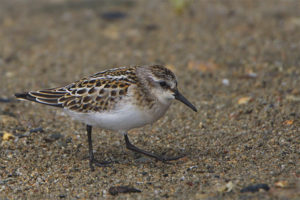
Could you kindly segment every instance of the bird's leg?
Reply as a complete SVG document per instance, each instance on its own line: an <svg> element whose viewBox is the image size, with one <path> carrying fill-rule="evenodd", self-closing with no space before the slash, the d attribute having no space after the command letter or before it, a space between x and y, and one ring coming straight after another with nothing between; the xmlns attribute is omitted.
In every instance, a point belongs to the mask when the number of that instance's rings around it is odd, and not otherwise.
<svg viewBox="0 0 300 200"><path fill-rule="evenodd" d="M127 135L127 133L125 133L124 136L126 144L126 148L130 150L134 151L138 153L141 153L147 156L152 157L158 160L163 162L175 160L179 159L185 156L186 155L183 155L175 157L171 157L167 158L154 154L150 152L148 152L137 147L130 143L129 139Z"/></svg>
<svg viewBox="0 0 300 200"><path fill-rule="evenodd" d="M103 167L107 166L112 162L108 162L106 161L100 162L94 159L94 156L92 144L92 135L91 137L92 131L92 126L88 125L86 126L88 139L89 153L89 162L91 171L94 171L94 168L93 164L97 165L95 166Z"/></svg>

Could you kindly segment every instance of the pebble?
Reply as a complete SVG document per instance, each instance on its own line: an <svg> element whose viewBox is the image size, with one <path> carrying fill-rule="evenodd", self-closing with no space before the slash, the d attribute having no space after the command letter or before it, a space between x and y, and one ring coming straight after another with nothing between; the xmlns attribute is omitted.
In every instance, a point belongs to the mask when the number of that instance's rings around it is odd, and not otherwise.
<svg viewBox="0 0 300 200"><path fill-rule="evenodd" d="M111 12L106 12L102 14L101 13L101 18L108 21L114 21L122 19L128 16L126 15L128 14L118 11L109 11Z"/></svg>
<svg viewBox="0 0 300 200"><path fill-rule="evenodd" d="M11 140L15 138L15 136L11 133L4 131L3 133L2 140L5 141Z"/></svg>
<svg viewBox="0 0 300 200"><path fill-rule="evenodd" d="M59 197L60 199L65 198L66 198L66 195L64 194L60 194Z"/></svg>
<svg viewBox="0 0 300 200"><path fill-rule="evenodd" d="M151 162L151 158L145 157L143 156L135 160L135 162L140 163L147 163Z"/></svg>
<svg viewBox="0 0 300 200"><path fill-rule="evenodd" d="M44 140L45 142L50 143L55 141L63 137L63 135L59 133L55 133L51 134L49 137L45 137Z"/></svg>
<svg viewBox="0 0 300 200"><path fill-rule="evenodd" d="M51 138L55 140L57 140L63 137L63 135L59 133L54 133L50 135L50 139Z"/></svg>
<svg viewBox="0 0 300 200"><path fill-rule="evenodd" d="M37 127L39 128L34 128L29 130L30 135L31 133L44 132L43 128L41 127Z"/></svg>
<svg viewBox="0 0 300 200"><path fill-rule="evenodd" d="M229 79L223 79L222 82L223 85L228 86L229 86L230 82Z"/></svg>
<svg viewBox="0 0 300 200"><path fill-rule="evenodd" d="M239 105L244 104L250 103L249 102L253 99L250 97L243 97L239 99L238 102Z"/></svg>
<svg viewBox="0 0 300 200"><path fill-rule="evenodd" d="M250 192L254 193L252 192L257 192L262 189L266 191L267 191L271 188L266 184L257 184L255 185L250 185L240 190L240 192L244 193L245 192Z"/></svg>
<svg viewBox="0 0 300 200"><path fill-rule="evenodd" d="M114 187L110 187L109 189L109 193L112 195L116 195L120 193L139 193L142 191L135 188L127 186L116 186Z"/></svg>

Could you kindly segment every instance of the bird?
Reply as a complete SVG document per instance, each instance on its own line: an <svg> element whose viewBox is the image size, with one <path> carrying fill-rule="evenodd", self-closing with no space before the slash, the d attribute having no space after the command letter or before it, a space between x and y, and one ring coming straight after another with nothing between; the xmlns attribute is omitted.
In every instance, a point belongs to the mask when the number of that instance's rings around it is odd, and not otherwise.
<svg viewBox="0 0 300 200"><path fill-rule="evenodd" d="M100 167L110 166L111 162L107 161L99 161L95 159L93 150L92 139L92 128L96 127L121 133L124 137L127 149L154 158L159 161L165 162L178 159L184 156L170 157L165 157L146 151L135 146L130 141L128 135L129 130L147 125L152 124L163 116L171 105L173 99L180 101L197 113L196 107L185 98L179 91L177 87L177 80L175 74L169 69L162 65L154 65L127 66L114 68L102 71L74 82L62 87L25 92L15 94L16 98L22 100L26 100L42 104L62 108L72 118L77 121L83 122L86 126L87 137L89 152L89 163L91 171L94 171L94 165Z"/></svg>

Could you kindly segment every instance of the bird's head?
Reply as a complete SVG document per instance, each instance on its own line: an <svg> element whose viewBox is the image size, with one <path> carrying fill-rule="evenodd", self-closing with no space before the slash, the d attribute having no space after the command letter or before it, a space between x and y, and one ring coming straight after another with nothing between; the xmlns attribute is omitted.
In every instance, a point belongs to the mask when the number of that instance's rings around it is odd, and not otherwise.
<svg viewBox="0 0 300 200"><path fill-rule="evenodd" d="M171 100L175 99L180 101L189 107L196 112L197 112L197 110L194 105L191 104L178 90L177 85L177 81L176 77L172 71L168 69L161 65L153 65L151 66L143 66L137 69L137 75L143 78L143 82L147 82L148 88L152 94L153 95L157 98L160 103L165 104L170 104Z"/></svg>

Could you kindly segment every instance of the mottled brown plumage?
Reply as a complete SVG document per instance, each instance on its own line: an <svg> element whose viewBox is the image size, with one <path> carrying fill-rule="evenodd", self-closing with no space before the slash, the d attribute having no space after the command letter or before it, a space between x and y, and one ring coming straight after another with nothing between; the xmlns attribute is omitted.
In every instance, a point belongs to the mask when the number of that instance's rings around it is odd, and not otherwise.
<svg viewBox="0 0 300 200"><path fill-rule="evenodd" d="M74 111L86 113L89 112L99 112L112 110L119 100L127 96L129 86L133 84L137 84L137 78L135 77L135 73L136 67L123 67L109 70L97 73L89 77L84 78L66 86L57 88L35 91L30 92L21 94L17 94L17 97L44 104L52 106L61 107ZM140 93L136 91L136 92L139 97Z"/></svg>

